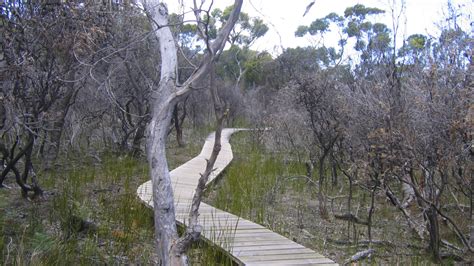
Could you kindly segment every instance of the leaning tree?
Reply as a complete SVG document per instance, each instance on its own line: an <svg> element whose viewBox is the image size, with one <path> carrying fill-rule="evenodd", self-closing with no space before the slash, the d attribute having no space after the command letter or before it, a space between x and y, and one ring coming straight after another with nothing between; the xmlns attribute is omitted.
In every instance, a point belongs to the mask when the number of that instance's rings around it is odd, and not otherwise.
<svg viewBox="0 0 474 266"><path fill-rule="evenodd" d="M160 1L153 1L143 1L143 5L155 31L156 36L159 41L161 60L161 66L160 81L157 87L153 89L151 96L151 118L147 140L147 154L153 186L153 196L156 248L161 265L183 265L187 264L185 252L190 242L196 237L189 237L199 235L199 227L190 228L184 236L179 239L175 219L175 214L172 185L165 152L166 146L166 141L173 110L177 102L184 98L195 88L199 87L211 70L212 66L224 48L226 41L238 18L243 0L235 0L233 9L227 21L218 32L215 39L211 41L208 32L206 21L201 20L201 9L194 0L194 11L197 20L198 32L205 41L206 47L200 63L191 75L183 82L179 84L177 76L177 51L176 42L168 24L168 10L166 5Z"/></svg>

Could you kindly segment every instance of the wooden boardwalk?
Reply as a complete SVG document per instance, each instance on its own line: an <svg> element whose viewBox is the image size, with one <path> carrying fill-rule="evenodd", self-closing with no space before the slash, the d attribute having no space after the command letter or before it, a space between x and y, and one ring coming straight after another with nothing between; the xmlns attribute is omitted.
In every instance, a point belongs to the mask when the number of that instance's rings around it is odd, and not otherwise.
<svg viewBox="0 0 474 266"><path fill-rule="evenodd" d="M220 247L231 255L237 263L244 265L335 265L333 261L264 227L260 225L213 207L202 202L200 208L199 224L203 226L202 237ZM211 134L206 140L200 154L184 164L170 172L173 184L176 212L176 219L179 224L184 225L187 221L192 198L200 176L204 172L206 165L206 160L211 154L214 141L214 134ZM230 134L243 129L224 129L222 133L222 148L214 166L216 169L210 177L209 182L215 179L231 161L233 157L231 146L229 142ZM151 180L140 186L137 191L139 198L152 209L153 205Z"/></svg>

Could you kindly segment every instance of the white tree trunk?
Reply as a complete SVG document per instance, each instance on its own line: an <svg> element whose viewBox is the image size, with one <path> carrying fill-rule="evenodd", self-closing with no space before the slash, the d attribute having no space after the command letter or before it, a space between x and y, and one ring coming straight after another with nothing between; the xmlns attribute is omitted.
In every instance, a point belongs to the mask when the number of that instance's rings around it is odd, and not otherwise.
<svg viewBox="0 0 474 266"><path fill-rule="evenodd" d="M172 96L176 89L175 80L176 80L177 52L174 40L169 27L161 27L168 24L167 17L168 13L166 7L161 4L147 6L147 10L153 21L153 25L160 43L160 53L162 61L160 83L158 89L153 91L152 96L152 118L149 127L149 132L147 142L147 154L153 187L153 196L156 249L161 265L171 265L170 251L173 244L178 238L175 216L174 204L172 186L166 156L166 144L167 134L172 115L172 111L176 102Z"/></svg>
<svg viewBox="0 0 474 266"><path fill-rule="evenodd" d="M156 252L159 257L158 265L187 265L185 249L177 247L177 243L184 242L178 238L175 215L172 185L166 158L166 144L168 128L171 122L172 110L180 98L190 93L192 85L199 85L208 74L212 65L224 47L229 34L237 20L240 12L243 0L235 0L233 9L226 23L218 33L216 39L211 43L205 34L206 30L201 30L201 37L206 39L207 48L200 65L188 79L177 88L176 82L177 58L177 50L174 38L168 25L168 12L166 6L158 0L143 1L143 5L155 31L160 44L161 66L161 74L159 87L152 92L152 117L147 138L147 154L153 187L153 195L155 230ZM195 16L200 19L198 10ZM203 27L202 23L198 23L199 27Z"/></svg>
<svg viewBox="0 0 474 266"><path fill-rule="evenodd" d="M471 190L470 201L470 223L471 221L470 228L470 246L473 250L474 248L474 210L473 212L474 206L474 177L472 176L471 175L470 186Z"/></svg>
<svg viewBox="0 0 474 266"><path fill-rule="evenodd" d="M402 190L403 196L402 203L401 207L405 209L409 207L411 203L415 200L415 192L411 184L410 177L408 173L402 177Z"/></svg>
<svg viewBox="0 0 474 266"><path fill-rule="evenodd" d="M166 156L166 141L169 124L171 120L171 112L172 108L169 105L158 102L153 106L153 117L150 123L148 141L148 152L147 156L150 167L150 171L153 187L153 197L154 213L156 250L162 265L170 265L169 254L172 245L178 237L175 221L175 215L172 186Z"/></svg>

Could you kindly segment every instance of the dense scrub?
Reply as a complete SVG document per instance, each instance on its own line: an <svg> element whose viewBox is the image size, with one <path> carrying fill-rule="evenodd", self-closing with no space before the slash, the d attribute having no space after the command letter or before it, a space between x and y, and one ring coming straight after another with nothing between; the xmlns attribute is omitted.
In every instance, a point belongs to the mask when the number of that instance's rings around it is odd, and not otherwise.
<svg viewBox="0 0 474 266"><path fill-rule="evenodd" d="M341 220L334 217L347 212L347 195L349 191L348 185L335 186L329 183L325 189L327 205L330 218L322 217L319 211L318 192L318 175L308 180L305 164L298 162L296 156L292 160L284 159L283 155L265 148L265 143L256 141L255 134L245 132L233 137L232 142L234 153L234 160L223 176L210 188L207 200L210 204L261 224L307 247L311 248L340 263L344 262L357 252L373 248L376 252L371 259L364 262L379 264L403 264L430 265L432 260L422 242L414 236L407 224L405 217L398 211L396 206L387 203L386 196L379 192L375 197L376 207L372 214L375 218L372 227L372 239L369 241L367 224ZM371 202L370 195L364 187L354 187L352 193L352 201L355 216L362 221L367 220ZM440 227L442 238L455 242L456 236L450 229L448 223L443 222ZM462 221L462 214L448 211L465 231L470 225L468 220ZM443 263L450 264L460 259L457 255L444 258ZM467 261L473 259L469 256L462 258Z"/></svg>

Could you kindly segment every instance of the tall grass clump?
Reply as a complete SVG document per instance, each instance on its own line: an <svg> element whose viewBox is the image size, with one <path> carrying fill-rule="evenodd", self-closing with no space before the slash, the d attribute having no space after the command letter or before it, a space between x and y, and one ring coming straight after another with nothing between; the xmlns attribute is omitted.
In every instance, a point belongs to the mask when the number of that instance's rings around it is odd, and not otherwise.
<svg viewBox="0 0 474 266"><path fill-rule="evenodd" d="M285 177L301 174L304 170L303 166L293 162L283 163L282 156L272 153L267 152L263 146L253 140L248 132L241 132L232 137L232 144L234 155L234 159L223 175L222 179L217 184L218 188L215 191L215 196L211 196L212 205L256 222L261 224L266 223L266 218L268 206L272 205L276 199L276 194L282 194L286 188L283 184Z"/></svg>
<svg viewBox="0 0 474 266"><path fill-rule="evenodd" d="M149 178L146 161L126 156L106 155L101 158L101 165L85 163L70 162L60 170L41 174L45 190L45 198L36 202L20 200L16 190L2 192L3 203L0 207L6 210L6 215L0 215L1 261L7 265L82 265L105 264L147 264L152 262L153 240L153 225L152 212L137 199L136 190L138 186Z"/></svg>

